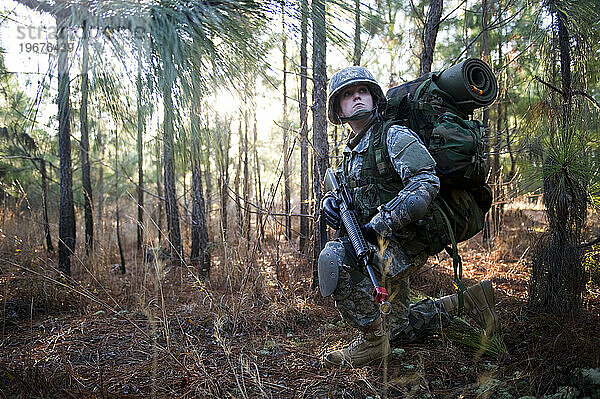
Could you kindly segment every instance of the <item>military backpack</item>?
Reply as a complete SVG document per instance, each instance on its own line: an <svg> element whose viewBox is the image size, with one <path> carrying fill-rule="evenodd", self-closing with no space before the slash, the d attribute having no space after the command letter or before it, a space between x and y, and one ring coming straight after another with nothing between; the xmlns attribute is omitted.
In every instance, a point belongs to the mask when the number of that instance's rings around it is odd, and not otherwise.
<svg viewBox="0 0 600 399"><path fill-rule="evenodd" d="M491 206L492 198L490 189L486 182L487 173L486 148L484 141L484 127L480 122L469 118L474 109L490 104L494 101L497 91L496 79L487 65L480 60L469 59L449 69L438 73L429 73L415 80L393 88L387 91L387 106L383 116L386 128L394 124L407 126L418 134L436 162L436 171L441 183L440 191L419 230L429 244L428 253L435 254L453 244L453 258L456 254L456 244L472 237L483 229L485 216Z"/></svg>

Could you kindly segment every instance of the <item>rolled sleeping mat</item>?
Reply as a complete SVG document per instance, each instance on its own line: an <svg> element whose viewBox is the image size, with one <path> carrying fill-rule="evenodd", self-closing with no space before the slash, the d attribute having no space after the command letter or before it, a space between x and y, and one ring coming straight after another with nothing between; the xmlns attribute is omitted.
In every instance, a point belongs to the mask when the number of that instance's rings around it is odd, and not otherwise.
<svg viewBox="0 0 600 399"><path fill-rule="evenodd" d="M474 58L469 58L453 66L434 75L433 79L439 88L452 96L461 109L468 108L470 113L474 109L487 106L491 104L495 101L498 91L497 84L497 80L491 69L484 61Z"/></svg>

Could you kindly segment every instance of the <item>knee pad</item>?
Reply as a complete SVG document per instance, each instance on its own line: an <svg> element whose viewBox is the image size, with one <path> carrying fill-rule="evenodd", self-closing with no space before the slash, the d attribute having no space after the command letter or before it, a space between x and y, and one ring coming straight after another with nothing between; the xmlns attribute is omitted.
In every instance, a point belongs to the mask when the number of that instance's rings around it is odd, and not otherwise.
<svg viewBox="0 0 600 399"><path fill-rule="evenodd" d="M320 253L318 261L318 266L319 288L322 296L325 297L330 296L337 287L339 276L339 271L343 264L345 253L344 245L339 242L331 241L326 244L324 249Z"/></svg>

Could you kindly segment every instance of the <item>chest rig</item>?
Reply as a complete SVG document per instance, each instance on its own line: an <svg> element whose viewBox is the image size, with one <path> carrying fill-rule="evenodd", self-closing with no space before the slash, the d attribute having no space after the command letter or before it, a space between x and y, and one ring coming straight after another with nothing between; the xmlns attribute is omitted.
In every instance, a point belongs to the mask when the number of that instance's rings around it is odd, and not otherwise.
<svg viewBox="0 0 600 399"><path fill-rule="evenodd" d="M354 175L349 175L350 161L350 154L345 152L343 160L343 169L347 184L353 195L353 210L360 225L367 223L377 212L379 206L392 200L404 187L400 177L394 168L389 156L386 137L388 129L392 125L392 121L376 122L373 127L367 149L363 156L362 164L358 178Z"/></svg>

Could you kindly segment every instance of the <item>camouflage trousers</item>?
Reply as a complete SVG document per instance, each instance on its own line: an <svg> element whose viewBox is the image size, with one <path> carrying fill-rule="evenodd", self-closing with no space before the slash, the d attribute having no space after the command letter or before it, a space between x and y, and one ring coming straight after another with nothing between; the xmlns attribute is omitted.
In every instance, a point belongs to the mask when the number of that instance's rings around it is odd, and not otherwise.
<svg viewBox="0 0 600 399"><path fill-rule="evenodd" d="M450 322L451 318L439 301L428 298L415 303L410 304L410 286L409 281L410 275L422 267L427 258L425 254L409 258L396 243L390 243L380 250L375 257L375 269L379 284L385 287L389 295L388 301L392 304L392 312L385 316L386 326L390 336L390 341L395 343L414 342L445 326ZM380 314L379 306L372 299L373 286L368 276L356 270L356 260L351 245L344 239L335 240L325 244L344 260L344 264L349 266L340 269L337 287L332 294L336 307L345 321L352 326L362 330L371 324Z"/></svg>

